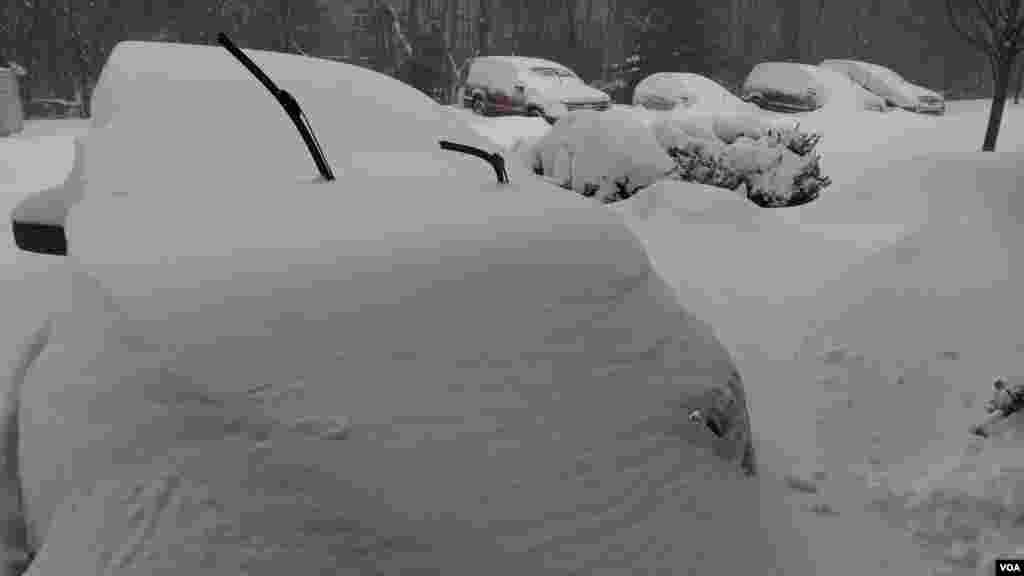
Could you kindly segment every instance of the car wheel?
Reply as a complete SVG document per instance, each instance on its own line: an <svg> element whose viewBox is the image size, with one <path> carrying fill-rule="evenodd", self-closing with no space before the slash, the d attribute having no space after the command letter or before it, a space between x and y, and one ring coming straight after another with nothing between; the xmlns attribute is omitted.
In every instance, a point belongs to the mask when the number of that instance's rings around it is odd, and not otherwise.
<svg viewBox="0 0 1024 576"><path fill-rule="evenodd" d="M475 113L481 116L487 116L488 114L486 103L483 98L479 96L475 96L473 100L472 108Z"/></svg>
<svg viewBox="0 0 1024 576"><path fill-rule="evenodd" d="M530 117L539 117L543 115L541 109L536 106L529 106L526 111L526 115Z"/></svg>

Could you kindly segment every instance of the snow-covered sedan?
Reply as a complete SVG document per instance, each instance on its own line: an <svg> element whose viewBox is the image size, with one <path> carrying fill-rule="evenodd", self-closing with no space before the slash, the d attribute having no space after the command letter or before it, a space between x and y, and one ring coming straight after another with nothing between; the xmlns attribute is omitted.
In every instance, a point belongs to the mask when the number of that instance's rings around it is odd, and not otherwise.
<svg viewBox="0 0 1024 576"><path fill-rule="evenodd" d="M715 81L697 74L673 72L660 72L648 76L639 82L634 89L633 104L651 110L666 111L680 108L729 113L749 112L752 107L749 103L744 102Z"/></svg>
<svg viewBox="0 0 1024 576"><path fill-rule="evenodd" d="M820 109L827 104L855 110L885 111L889 108L881 98L844 78L829 69L795 62L767 62L756 65L744 82L742 89L742 98L764 109L777 112L790 113L808 112Z"/></svg>
<svg viewBox="0 0 1024 576"><path fill-rule="evenodd" d="M811 575L801 537L791 530L783 492L754 478L754 453L742 380L711 328L688 313L619 216L577 195L563 192L493 153L459 116L403 83L359 67L290 55L202 46L128 42L114 48L93 95L93 129L78 143L74 170L65 185L28 198L14 210L12 224L19 247L59 255L51 313L27 339L4 389L1 513L9 532L0 554L33 574L244 574L266 576L288 573L506 575L616 572L623 557L632 570L654 573L708 573L720 569Z"/></svg>
<svg viewBox="0 0 1024 576"><path fill-rule="evenodd" d="M830 59L822 62L821 67L835 70L844 74L860 86L884 99L890 105L914 112L939 115L944 114L946 109L944 97L936 91L911 83L894 71L876 64L853 60Z"/></svg>

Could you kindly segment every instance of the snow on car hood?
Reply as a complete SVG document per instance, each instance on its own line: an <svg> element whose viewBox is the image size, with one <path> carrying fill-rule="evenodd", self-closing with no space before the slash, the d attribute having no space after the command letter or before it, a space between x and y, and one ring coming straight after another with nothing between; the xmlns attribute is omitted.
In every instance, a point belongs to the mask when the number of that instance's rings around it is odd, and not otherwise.
<svg viewBox="0 0 1024 576"><path fill-rule="evenodd" d="M527 81L529 87L540 96L550 101L568 102L585 101L602 101L609 100L609 96L603 92L587 85L578 79L572 78L553 78L529 77Z"/></svg>

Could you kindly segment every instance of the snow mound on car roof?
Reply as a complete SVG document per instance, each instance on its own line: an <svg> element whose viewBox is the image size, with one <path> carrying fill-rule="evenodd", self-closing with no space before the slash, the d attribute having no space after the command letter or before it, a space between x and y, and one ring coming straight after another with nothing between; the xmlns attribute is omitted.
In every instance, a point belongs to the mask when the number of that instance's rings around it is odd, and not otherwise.
<svg viewBox="0 0 1024 576"><path fill-rule="evenodd" d="M113 158L98 159L94 164L110 167L155 178L299 178L315 176L315 168L294 125L269 92L223 47L145 42L122 42L115 47L103 69L92 100L94 155L99 155L114 141ZM407 84L367 69L339 62L257 50L243 50L281 88L290 92L299 102L332 167L338 172L358 161L354 152L388 152L400 163L402 153L436 148L443 137L476 146L487 143L447 107L441 106ZM119 144L131 140L133 147Z"/></svg>

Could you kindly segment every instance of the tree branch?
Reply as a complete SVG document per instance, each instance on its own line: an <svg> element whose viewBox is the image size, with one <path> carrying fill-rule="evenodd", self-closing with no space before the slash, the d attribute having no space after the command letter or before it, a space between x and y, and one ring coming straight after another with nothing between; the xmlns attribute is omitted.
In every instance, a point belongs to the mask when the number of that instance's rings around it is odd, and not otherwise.
<svg viewBox="0 0 1024 576"><path fill-rule="evenodd" d="M992 11L988 10L985 5L985 1L993 1L991 0L974 0L974 3L979 14L982 18L984 22L989 28L991 30L995 30L998 24L995 13L996 10L994 6Z"/></svg>
<svg viewBox="0 0 1024 576"><path fill-rule="evenodd" d="M996 47L990 43L979 37L966 31L960 21L961 16L958 15L952 4L958 0L945 0L946 11L949 22L954 31L966 42L980 51L987 54L991 54ZM977 3L981 0L975 0Z"/></svg>

